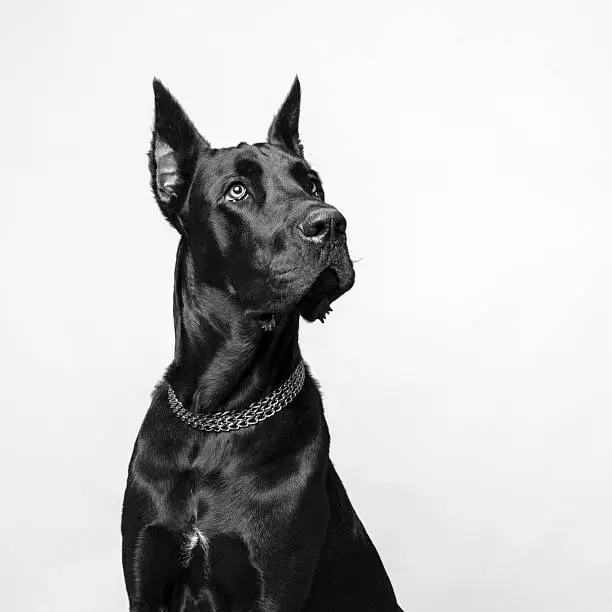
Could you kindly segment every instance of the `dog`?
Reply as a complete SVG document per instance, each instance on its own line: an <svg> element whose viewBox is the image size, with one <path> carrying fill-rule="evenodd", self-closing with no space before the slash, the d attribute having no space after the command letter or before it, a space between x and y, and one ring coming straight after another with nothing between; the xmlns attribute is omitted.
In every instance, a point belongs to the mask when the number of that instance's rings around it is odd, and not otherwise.
<svg viewBox="0 0 612 612"><path fill-rule="evenodd" d="M129 467L121 520L123 569L131 611L336 611L401 612L382 561L352 506L329 456L329 435L318 386L301 356L298 340L299 321L325 320L333 302L352 287L355 275L347 246L345 217L326 201L320 177L306 160L298 131L301 90L297 76L288 95L271 123L266 143L215 149L202 137L180 105L159 80L154 79L155 117L149 157L152 192L163 215L179 234L174 286L175 357L156 389L136 440Z"/></svg>

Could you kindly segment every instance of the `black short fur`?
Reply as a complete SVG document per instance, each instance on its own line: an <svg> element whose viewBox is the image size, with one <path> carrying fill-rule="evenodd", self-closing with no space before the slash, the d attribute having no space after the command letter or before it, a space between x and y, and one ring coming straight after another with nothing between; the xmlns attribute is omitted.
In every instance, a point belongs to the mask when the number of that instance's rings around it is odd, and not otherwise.
<svg viewBox="0 0 612 612"><path fill-rule="evenodd" d="M152 189L162 213L180 234L175 273L174 312L176 338L174 359L154 393L139 433L130 463L122 520L124 574L131 611L396 611L400 609L378 554L354 510L329 457L329 435L318 388L307 368L304 388L292 402L274 416L254 426L229 433L201 433L178 420L169 410L166 385L171 384L182 404L197 413L242 409L280 385L301 360L298 338L299 319L323 319L330 310L330 304L353 285L354 273L347 249L344 217L326 202L320 179L305 159L298 132L300 88L297 79L271 126L266 143L213 150L159 80L154 81L155 119L149 162Z"/></svg>

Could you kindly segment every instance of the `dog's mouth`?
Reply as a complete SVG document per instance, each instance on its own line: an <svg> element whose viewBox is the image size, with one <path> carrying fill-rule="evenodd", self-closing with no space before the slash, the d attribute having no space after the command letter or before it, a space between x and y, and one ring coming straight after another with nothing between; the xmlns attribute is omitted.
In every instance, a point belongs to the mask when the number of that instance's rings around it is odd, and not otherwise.
<svg viewBox="0 0 612 612"><path fill-rule="evenodd" d="M311 322L317 320L324 322L327 315L332 311L331 302L340 295L340 284L337 271L331 267L328 267L321 272L305 295L298 301L297 306L298 311L302 317Z"/></svg>
<svg viewBox="0 0 612 612"><path fill-rule="evenodd" d="M322 271L305 294L299 300L295 305L300 315L308 321L312 322L316 320L324 322L327 315L332 311L331 302L343 293L337 272L331 266ZM255 318L260 326L265 331L272 331L276 326L283 311L278 312L266 311L257 314Z"/></svg>
<svg viewBox="0 0 612 612"><path fill-rule="evenodd" d="M266 331L270 331L276 328L284 313L289 309L295 308L304 319L310 322L317 320L324 322L332 310L331 304L352 287L355 279L354 270L346 249L333 250L328 258L327 265L311 282L310 286L306 285L293 300L286 301L280 300L272 306L271 302L266 310L251 311L251 316L255 317L260 327Z"/></svg>

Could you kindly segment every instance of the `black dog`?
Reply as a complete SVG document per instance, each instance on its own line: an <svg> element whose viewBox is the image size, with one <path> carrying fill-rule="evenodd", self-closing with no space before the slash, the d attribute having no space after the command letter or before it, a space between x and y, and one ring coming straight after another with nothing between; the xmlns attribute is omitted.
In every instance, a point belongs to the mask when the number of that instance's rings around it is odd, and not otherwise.
<svg viewBox="0 0 612 612"><path fill-rule="evenodd" d="M329 435L317 386L302 360L298 343L299 318L324 320L333 301L351 288L355 277L347 249L344 217L325 201L320 179L304 158L298 134L300 87L297 79L269 129L268 142L214 150L197 131L180 106L158 80L154 81L155 123L149 158L152 190L163 214L180 234L175 273L174 310L176 343L174 359L155 391L137 439L130 464L122 520L124 574L131 610L270 611L358 611L381 612L400 610L381 560L352 506L329 457Z"/></svg>

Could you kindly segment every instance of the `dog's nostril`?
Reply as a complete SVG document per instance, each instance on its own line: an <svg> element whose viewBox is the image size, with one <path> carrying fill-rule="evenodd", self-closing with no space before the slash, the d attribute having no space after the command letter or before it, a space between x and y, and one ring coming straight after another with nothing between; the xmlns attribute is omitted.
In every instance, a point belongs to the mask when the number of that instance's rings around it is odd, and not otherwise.
<svg viewBox="0 0 612 612"><path fill-rule="evenodd" d="M304 237L314 239L324 237L329 231L329 220L324 217L318 216L317 217L309 216L299 227Z"/></svg>
<svg viewBox="0 0 612 612"><path fill-rule="evenodd" d="M323 220L318 220L309 226L308 230L307 235L312 236L319 236L325 234L327 231L327 223Z"/></svg>

